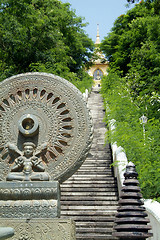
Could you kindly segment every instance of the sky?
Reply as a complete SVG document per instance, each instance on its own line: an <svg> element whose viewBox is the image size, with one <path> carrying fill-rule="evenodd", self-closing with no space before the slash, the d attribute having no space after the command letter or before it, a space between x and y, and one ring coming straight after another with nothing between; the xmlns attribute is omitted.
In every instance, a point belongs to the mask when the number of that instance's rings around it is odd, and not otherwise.
<svg viewBox="0 0 160 240"><path fill-rule="evenodd" d="M129 9L129 8L126 8L127 0L61 0L61 2L66 3L68 3L67 2L71 4L71 10L75 9L76 11L76 15L78 16L85 17L85 21L83 22L88 22L89 24L85 29L86 32L89 36L94 42L96 41L97 29L97 24L99 24L100 41L101 39L102 41L107 34L108 34L113 26L114 22L121 14L125 14ZM133 7L133 5L130 5L130 8Z"/></svg>

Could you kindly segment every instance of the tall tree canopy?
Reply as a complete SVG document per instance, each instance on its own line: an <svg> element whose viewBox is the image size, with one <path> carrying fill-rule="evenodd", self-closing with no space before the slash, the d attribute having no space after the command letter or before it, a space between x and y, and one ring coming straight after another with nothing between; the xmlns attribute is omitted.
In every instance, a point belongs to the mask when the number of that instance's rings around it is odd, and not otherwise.
<svg viewBox="0 0 160 240"><path fill-rule="evenodd" d="M110 70L118 72L121 77L125 77L124 80L130 92L132 97L137 103L140 107L148 108L148 115L154 117L158 118L160 113L158 109L159 109L159 101L160 87L159 89L160 81L160 15L154 13L154 2L150 4L150 8L146 7L146 2L142 1L142 2L138 4L132 9L128 11L126 15L121 15L115 22L111 32L104 40L101 45L102 49L110 62Z"/></svg>
<svg viewBox="0 0 160 240"><path fill-rule="evenodd" d="M0 66L1 80L11 75L23 72L32 71L44 71L54 73L69 79L74 78L78 80L78 76L86 76L83 70L83 66L87 62L91 55L91 51L93 48L93 42L85 33L83 28L86 24L83 23L83 19L81 17L77 17L74 12L70 10L70 4L65 4L58 0L0 0Z"/></svg>
<svg viewBox="0 0 160 240"><path fill-rule="evenodd" d="M143 193L144 198L153 198L160 201L160 189L159 185L160 179L160 120L160 16L156 0L150 1L142 1L124 15L121 15L115 22L111 32L102 42L101 47L110 63L109 74L103 78L102 87L102 93L105 100L109 106L107 113L107 123L111 120L115 119L116 130L109 132L109 138L111 142L115 142L124 148L129 161L133 161L136 165L139 175L139 179ZM148 118L148 122L142 122L143 114Z"/></svg>
<svg viewBox="0 0 160 240"><path fill-rule="evenodd" d="M150 7L149 8L151 7L151 4L154 9L154 13L158 14L160 11L160 1L158 0L143 0L145 3L146 7ZM128 3L131 3L142 2L142 0L127 0Z"/></svg>

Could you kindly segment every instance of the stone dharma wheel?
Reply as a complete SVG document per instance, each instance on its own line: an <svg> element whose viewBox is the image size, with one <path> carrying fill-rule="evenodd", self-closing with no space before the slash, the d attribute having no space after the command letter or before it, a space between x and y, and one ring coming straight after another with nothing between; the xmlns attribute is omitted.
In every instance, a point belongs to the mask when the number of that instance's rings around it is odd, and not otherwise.
<svg viewBox="0 0 160 240"><path fill-rule="evenodd" d="M45 165L46 171L49 175L51 180L57 180L62 182L74 173L80 166L85 159L90 147L92 139L92 128L91 119L85 102L82 95L76 87L64 79L51 74L41 73L27 73L14 76L3 81L0 85L0 155L0 180L4 181L14 161L12 154L9 153L9 147L16 146L16 152L23 152L23 145L26 141L31 142L36 146L36 153L41 152L40 157Z"/></svg>

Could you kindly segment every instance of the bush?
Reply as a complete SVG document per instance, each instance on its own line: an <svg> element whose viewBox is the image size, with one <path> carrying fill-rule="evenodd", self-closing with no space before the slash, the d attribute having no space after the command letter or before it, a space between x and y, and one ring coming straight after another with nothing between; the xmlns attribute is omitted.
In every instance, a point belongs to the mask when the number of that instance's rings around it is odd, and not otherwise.
<svg viewBox="0 0 160 240"><path fill-rule="evenodd" d="M116 131L108 131L107 136L110 142L117 142L117 145L122 146L125 150L128 160L133 162L136 166L137 171L139 175L140 184L144 198L151 198L160 201L160 188L159 184L160 180L160 160L159 162L160 154L159 156L160 148L160 136L159 132L160 124L159 120L155 119L149 119L145 125L145 133L144 135L143 127L139 119L144 113L142 109L134 103L127 88L124 83L125 80L114 73L108 73L110 74L102 79L102 95L105 101L108 106L106 114L106 123L109 123L110 120L115 119L116 121L115 125L116 127Z"/></svg>

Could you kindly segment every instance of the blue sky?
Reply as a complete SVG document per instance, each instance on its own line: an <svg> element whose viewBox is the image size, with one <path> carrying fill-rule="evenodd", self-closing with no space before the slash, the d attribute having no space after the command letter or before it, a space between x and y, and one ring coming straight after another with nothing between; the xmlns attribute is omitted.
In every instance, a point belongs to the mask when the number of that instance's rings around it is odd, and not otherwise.
<svg viewBox="0 0 160 240"><path fill-rule="evenodd" d="M79 16L85 17L85 22L88 22L89 24L85 29L86 32L89 36L94 42L96 40L97 26L98 23L99 25L100 34L100 38L102 41L104 37L108 35L106 34L109 33L112 27L114 22L117 18L119 16L127 12L128 8L126 8L127 0L60 0L64 3L69 2L71 5L71 9L75 9L76 11L76 15ZM133 7L133 5L130 6Z"/></svg>

